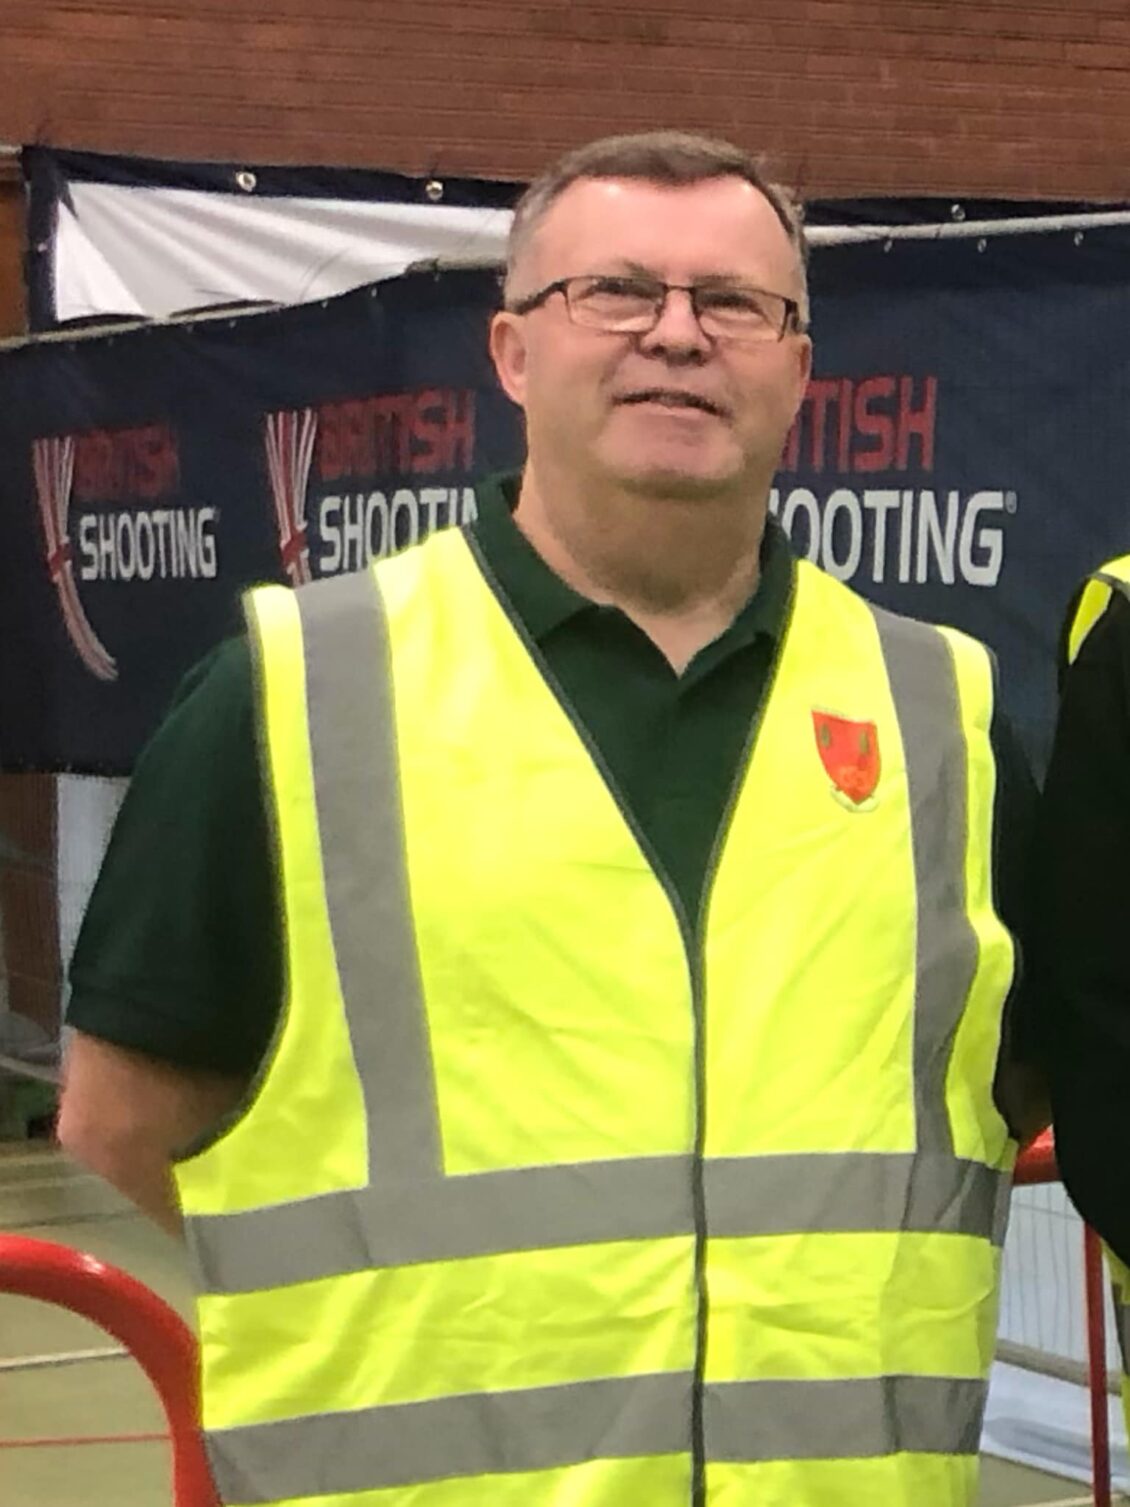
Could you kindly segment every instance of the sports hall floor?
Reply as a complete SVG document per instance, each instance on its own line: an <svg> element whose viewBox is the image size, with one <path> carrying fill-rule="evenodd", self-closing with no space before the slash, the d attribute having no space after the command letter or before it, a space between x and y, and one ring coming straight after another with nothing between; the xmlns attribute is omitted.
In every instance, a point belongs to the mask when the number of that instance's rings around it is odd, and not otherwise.
<svg viewBox="0 0 1130 1507"><path fill-rule="evenodd" d="M168 1453L162 1442L111 1443L13 1447L11 1442L49 1436L55 1439L161 1432L163 1416L145 1377L131 1361L121 1358L92 1359L66 1364L26 1364L64 1353L112 1348L112 1338L64 1310L0 1294L0 1503L5 1507L169 1507ZM70 1164L57 1150L41 1142L0 1141L0 1230L38 1237L84 1249L131 1272L187 1316L187 1283L178 1246L136 1214L107 1187ZM984 1464L981 1507L1085 1507L1092 1499L1079 1484L988 1458Z"/></svg>

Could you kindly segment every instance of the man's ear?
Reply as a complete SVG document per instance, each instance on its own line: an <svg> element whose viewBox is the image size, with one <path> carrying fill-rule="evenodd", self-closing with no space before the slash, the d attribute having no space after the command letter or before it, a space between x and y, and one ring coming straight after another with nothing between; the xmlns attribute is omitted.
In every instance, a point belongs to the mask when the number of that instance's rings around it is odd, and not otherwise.
<svg viewBox="0 0 1130 1507"><path fill-rule="evenodd" d="M805 334L785 336L790 348L789 352L791 369L788 374L788 380L792 390L789 399L790 424L795 423L807 393L811 377L813 352L811 339Z"/></svg>
<svg viewBox="0 0 1130 1507"><path fill-rule="evenodd" d="M525 334L525 323L521 316L504 310L495 314L490 325L489 347L492 360L501 386L508 397L520 407L525 408L527 353Z"/></svg>
<svg viewBox="0 0 1130 1507"><path fill-rule="evenodd" d="M809 384L811 376L813 351L811 338L806 334L799 337L798 356L798 390L797 413L799 411Z"/></svg>

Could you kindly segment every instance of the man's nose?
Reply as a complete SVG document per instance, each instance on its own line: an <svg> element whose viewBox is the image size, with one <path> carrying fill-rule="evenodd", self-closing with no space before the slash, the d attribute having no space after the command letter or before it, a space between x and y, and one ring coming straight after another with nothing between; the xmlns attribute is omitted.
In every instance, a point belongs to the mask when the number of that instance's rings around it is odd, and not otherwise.
<svg viewBox="0 0 1130 1507"><path fill-rule="evenodd" d="M707 354L711 348L711 342L703 332L694 308L691 292L684 289L669 289L655 325L644 335L640 337L640 349L650 353L697 357Z"/></svg>

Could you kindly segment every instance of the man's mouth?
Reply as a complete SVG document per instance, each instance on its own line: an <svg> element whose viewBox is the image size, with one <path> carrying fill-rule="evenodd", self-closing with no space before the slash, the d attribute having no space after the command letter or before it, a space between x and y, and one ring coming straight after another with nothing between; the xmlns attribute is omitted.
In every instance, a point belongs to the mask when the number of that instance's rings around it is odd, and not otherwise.
<svg viewBox="0 0 1130 1507"><path fill-rule="evenodd" d="M620 404L627 405L654 404L674 408L681 408L704 412L714 416L724 416L724 408L702 395L685 390L657 388L646 388L628 392L620 395L616 401Z"/></svg>

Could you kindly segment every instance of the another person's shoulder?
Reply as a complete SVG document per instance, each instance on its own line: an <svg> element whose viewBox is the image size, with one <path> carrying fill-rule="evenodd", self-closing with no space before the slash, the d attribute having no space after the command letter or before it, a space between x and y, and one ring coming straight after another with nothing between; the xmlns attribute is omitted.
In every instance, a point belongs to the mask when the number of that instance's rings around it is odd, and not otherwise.
<svg viewBox="0 0 1130 1507"><path fill-rule="evenodd" d="M1127 751L1130 746L1130 599L1117 585L1111 588L1095 576L1087 584L1103 588L1088 600L1085 592L1075 594L1065 621L1060 662L1060 701L1051 758L1045 783L1045 802L1049 827L1053 825L1071 841L1067 826L1081 822L1083 812L1103 790L1101 821L1125 820Z"/></svg>
<svg viewBox="0 0 1130 1507"><path fill-rule="evenodd" d="M1104 568L1082 582L1069 601L1062 628L1060 648L1061 677L1069 673L1072 680L1118 665L1130 665L1130 584Z"/></svg>

